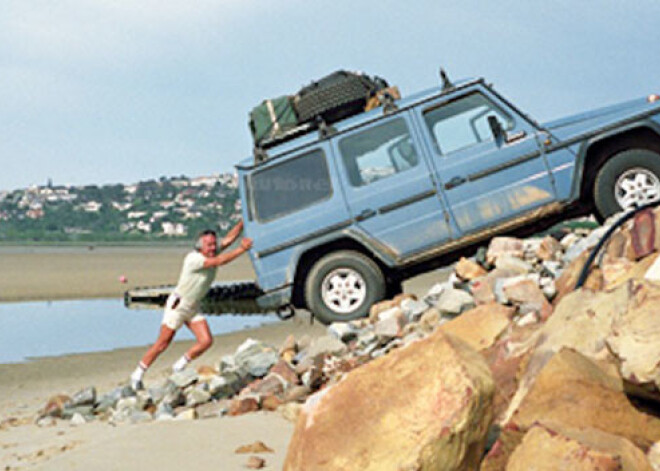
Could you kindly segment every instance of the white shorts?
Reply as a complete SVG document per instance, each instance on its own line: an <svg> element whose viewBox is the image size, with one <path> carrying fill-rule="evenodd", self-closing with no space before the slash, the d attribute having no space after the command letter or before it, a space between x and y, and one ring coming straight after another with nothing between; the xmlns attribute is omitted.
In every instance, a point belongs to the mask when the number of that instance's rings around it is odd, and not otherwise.
<svg viewBox="0 0 660 471"><path fill-rule="evenodd" d="M188 303L175 293L172 293L168 298L166 304L162 321L162 324L175 331L179 329L183 324L196 322L205 319L204 315L198 314L198 303L192 304Z"/></svg>

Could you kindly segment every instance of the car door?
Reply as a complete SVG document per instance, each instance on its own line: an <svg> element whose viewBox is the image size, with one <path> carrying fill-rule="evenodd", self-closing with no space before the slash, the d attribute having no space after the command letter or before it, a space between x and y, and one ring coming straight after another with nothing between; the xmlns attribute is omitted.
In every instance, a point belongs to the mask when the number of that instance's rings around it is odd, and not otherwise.
<svg viewBox="0 0 660 471"><path fill-rule="evenodd" d="M556 199L556 193L546 160L538 142L536 127L483 86L455 98L443 98L417 108L415 112L426 141L438 179L449 209L462 235L471 233L506 222ZM502 129L502 139L495 139L488 117L495 117Z"/></svg>
<svg viewBox="0 0 660 471"><path fill-rule="evenodd" d="M411 129L411 114L406 111L340 136L334 140L334 151L339 157L337 161L341 167L340 174L349 210L359 227L371 237L384 245L398 258L431 247L449 239L451 235L446 212L439 197L429 162Z"/></svg>

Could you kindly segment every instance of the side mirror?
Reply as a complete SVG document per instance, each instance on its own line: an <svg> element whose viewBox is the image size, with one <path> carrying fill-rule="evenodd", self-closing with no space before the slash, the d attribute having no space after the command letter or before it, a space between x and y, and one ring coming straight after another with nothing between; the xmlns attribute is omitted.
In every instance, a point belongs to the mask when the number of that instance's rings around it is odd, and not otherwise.
<svg viewBox="0 0 660 471"><path fill-rule="evenodd" d="M505 143L506 137L506 133L503 128L502 125L495 115L490 115L487 119L490 128L497 146L501 146L504 141Z"/></svg>

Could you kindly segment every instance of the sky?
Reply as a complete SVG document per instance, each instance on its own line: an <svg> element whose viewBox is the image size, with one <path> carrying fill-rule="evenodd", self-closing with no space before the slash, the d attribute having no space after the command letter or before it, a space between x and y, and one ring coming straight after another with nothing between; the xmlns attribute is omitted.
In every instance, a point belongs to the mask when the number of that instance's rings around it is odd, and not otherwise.
<svg viewBox="0 0 660 471"><path fill-rule="evenodd" d="M438 85L438 68L444 67L452 79L483 77L520 108L541 122L660 91L660 3L656 0L509 1L389 0L194 0L1 0L0 31L0 191L48 183L73 185L121 183L183 175L196 176L233 171L237 162L252 154L247 114L264 99L294 93L306 84L339 69L358 70L384 77L405 95Z"/></svg>

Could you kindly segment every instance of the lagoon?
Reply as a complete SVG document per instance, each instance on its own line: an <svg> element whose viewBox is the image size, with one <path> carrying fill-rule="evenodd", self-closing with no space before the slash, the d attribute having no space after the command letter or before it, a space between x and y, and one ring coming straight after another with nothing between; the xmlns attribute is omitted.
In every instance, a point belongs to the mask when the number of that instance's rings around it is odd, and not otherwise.
<svg viewBox="0 0 660 471"><path fill-rule="evenodd" d="M0 303L0 363L13 363L22 362L38 357L111 350L126 347L149 345L157 338L163 310L138 310L125 308L122 299L94 299L90 300L26 302L14 303ZM211 331L215 335L223 334L259 326L266 323L277 322L278 318L274 315L222 315L207 317ZM176 335L175 340L184 340L195 338L184 326Z"/></svg>

